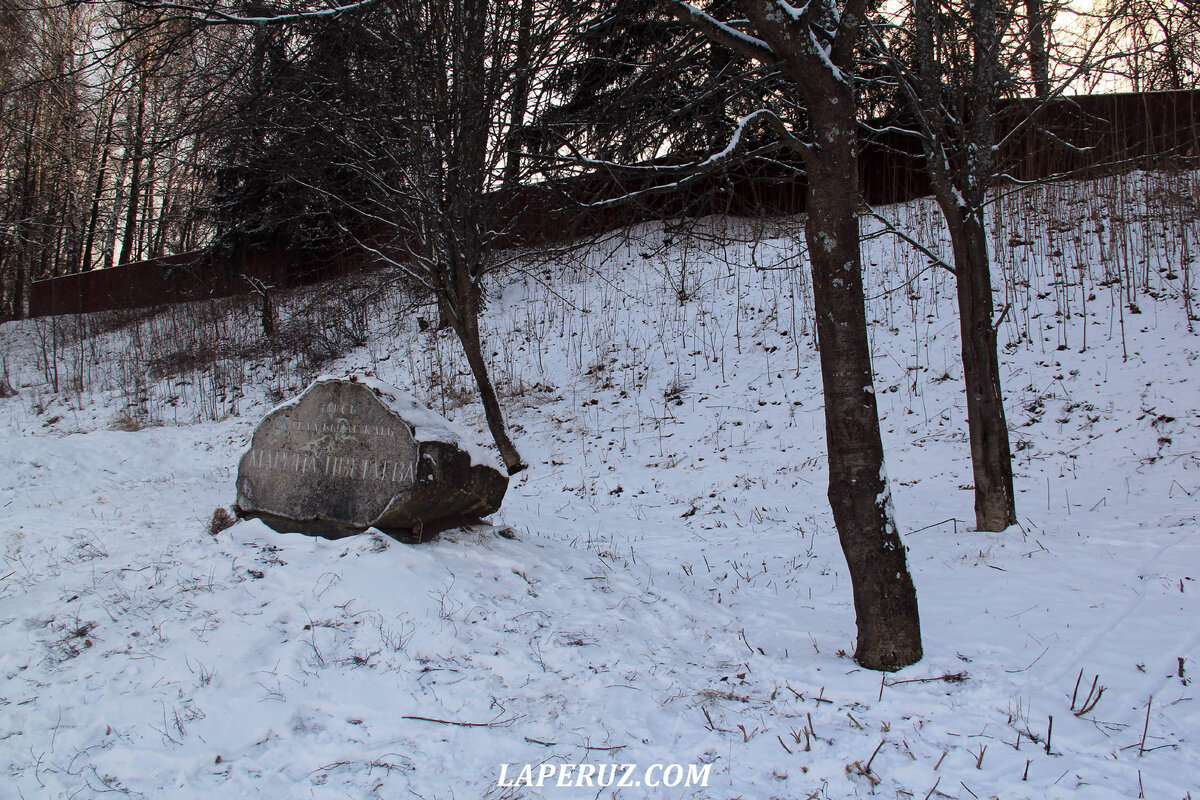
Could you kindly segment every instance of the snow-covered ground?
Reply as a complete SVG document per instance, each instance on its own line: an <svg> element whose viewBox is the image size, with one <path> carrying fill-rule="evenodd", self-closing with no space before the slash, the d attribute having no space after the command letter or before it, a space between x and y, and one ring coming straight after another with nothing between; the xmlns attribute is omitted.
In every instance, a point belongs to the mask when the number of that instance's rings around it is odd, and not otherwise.
<svg viewBox="0 0 1200 800"><path fill-rule="evenodd" d="M0 797L545 798L1186 798L1200 790L1200 707L1190 681L1200 672L1200 340L1189 328L1180 292L1193 277L1200 222L1187 209L1163 212L1164 177L1149 175L1012 194L998 205L997 264L1005 268L1001 353L1016 465L1020 525L1000 534L976 533L951 278L888 236L866 244L876 383L892 487L920 600L926 658L886 677L854 665L851 591L826 502L822 404L805 270L782 269L803 255L799 223L708 220L691 234L650 224L556 264L535 263L492 289L487 336L516 443L533 467L516 478L494 523L412 547L375 534L334 541L275 533L256 521L209 534L212 511L234 500L234 469L257 420L288 386L274 363L247 364L245 383L207 403L197 382L137 381L177 423L136 428L122 394L105 386L48 388L45 323L6 323L0 341L17 396L0 401ZM393 315L373 321L369 341L325 370L368 372L420 395L487 438L455 341ZM628 779L662 783L707 767L707 786L555 786L567 765L637 765ZM72 351L88 376L124 374L120 334L109 332ZM931 206L921 201L884 212L906 229L927 238L936 227ZM519 780L527 764L532 775L555 773L538 788ZM1194 192L1196 174L1173 180Z"/></svg>

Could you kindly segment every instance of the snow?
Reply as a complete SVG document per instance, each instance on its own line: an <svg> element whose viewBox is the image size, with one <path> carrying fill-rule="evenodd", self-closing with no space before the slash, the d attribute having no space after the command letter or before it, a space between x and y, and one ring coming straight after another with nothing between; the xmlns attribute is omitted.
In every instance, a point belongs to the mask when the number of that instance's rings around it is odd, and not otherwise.
<svg viewBox="0 0 1200 800"><path fill-rule="evenodd" d="M818 38L815 32L810 27L808 31L809 47L809 52L820 60L825 68L835 80L841 83L847 83L847 78L841 68L833 63L831 55L832 51L832 40L824 41Z"/></svg>
<svg viewBox="0 0 1200 800"><path fill-rule="evenodd" d="M161 8L179 11L188 17L200 17L211 23L220 24L252 25L279 24L301 20L331 18L348 12L352 12L373 4L376 0L368 0L316 10L308 10L297 12L255 17L232 14L213 8L198 8L191 5L160 0L157 5Z"/></svg>
<svg viewBox="0 0 1200 800"><path fill-rule="evenodd" d="M701 29L709 27L719 30L723 36L743 43L752 50L762 52L766 54L773 54L771 47L763 40L748 34L713 17L686 0L675 0L694 24Z"/></svg>
<svg viewBox="0 0 1200 800"><path fill-rule="evenodd" d="M769 109L758 109L740 119L730 140L722 150L715 153L696 165L700 169L720 162L736 152L746 127L759 118L774 118L783 126L782 120L778 120L778 116Z"/></svg>
<svg viewBox="0 0 1200 800"><path fill-rule="evenodd" d="M804 257L800 221L705 220L696 236L645 224L591 250L584 266L565 260L535 281L528 270L490 288L485 338L515 441L531 468L513 479L502 511L484 525L412 547L373 533L335 541L274 533L256 520L207 532L213 509L234 501L234 470L256 423L273 406L280 364L249 364L215 419L196 382L139 431L109 429L130 400L112 388L52 390L37 360L44 323L7 323L0 330L11 381L21 394L0 401L0 763L5 797L487 798L684 797L1182 798L1196 794L1200 709L1190 686L1200 648L1200 349L1182 311L1179 241L1153 214L1167 179L1153 174L1020 192L999 203L1005 226L996 228L997 268L1010 272L999 296L1012 307L999 333L1021 523L1002 534L975 532L952 278L889 236L863 244L876 386L894 505L921 604L925 660L890 676L857 668L853 603L826 496L820 380L805 271L780 269ZM396 315L377 314L369 343L324 369L411 389L393 403L442 406L470 441L488 441L464 361L447 333L391 327ZM711 765L708 787L574 789L499 785L530 765ZM931 200L880 211L945 256ZM95 381L125 369L118 332L80 348ZM1152 295L1106 282L1125 262L1149 271ZM1047 225L1030 191L1054 198L1074 224ZM1100 212L1107 198L1130 199L1119 226ZM140 385L152 405L165 396L148 373ZM1095 679L1101 699L1077 716ZM714 234L733 229L746 243L723 243Z"/></svg>
<svg viewBox="0 0 1200 800"><path fill-rule="evenodd" d="M802 22L804 17L809 12L809 2L799 7L794 6L783 0L776 0L775 5L776 9L781 11L794 22Z"/></svg>

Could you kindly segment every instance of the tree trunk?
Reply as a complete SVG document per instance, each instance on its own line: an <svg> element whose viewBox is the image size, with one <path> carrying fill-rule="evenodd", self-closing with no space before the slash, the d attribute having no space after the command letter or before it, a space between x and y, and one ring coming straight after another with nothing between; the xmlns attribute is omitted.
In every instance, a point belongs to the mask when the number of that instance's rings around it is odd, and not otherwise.
<svg viewBox="0 0 1200 800"><path fill-rule="evenodd" d="M813 278L814 300L824 395L829 477L828 496L851 578L858 631L855 661L869 669L894 671L922 659L917 597L894 518L884 463L868 341L861 263L858 213L857 112L851 75L860 25L867 4L859 0L811 2L791 15L781 13L777 4L768 0L741 0L738 4L761 39L740 36L688 5L672 3L672 14L702 30L709 38L780 71L806 106L810 124L805 141L796 145L803 155L808 185L806 236Z"/></svg>
<svg viewBox="0 0 1200 800"><path fill-rule="evenodd" d="M140 205L141 175L143 152L144 118L146 102L145 77L143 82L139 97L135 123L132 128L133 150L131 161L131 170L129 196L124 227L124 233L120 255L117 264L129 263L133 259L134 251L134 241L136 237L138 212Z"/></svg>
<svg viewBox="0 0 1200 800"><path fill-rule="evenodd" d="M108 213L103 234L102 254L104 268L109 268L113 266L116 253L116 240L120 217L124 201L124 184L128 167L128 159L122 158L117 173L114 179L114 194L112 206Z"/></svg>
<svg viewBox="0 0 1200 800"><path fill-rule="evenodd" d="M14 279L12 298L12 310L14 318L22 320L29 318L29 310L28 271L24 260L19 252L16 263L16 272Z"/></svg>
<svg viewBox="0 0 1200 800"><path fill-rule="evenodd" d="M84 241L84 251L81 259L80 270L84 272L91 270L94 245L100 213L112 136L113 123L117 106L116 101L112 101L108 114L103 143L99 148L99 163L87 228Z"/></svg>
<svg viewBox="0 0 1200 800"><path fill-rule="evenodd" d="M261 322L264 335L268 340L274 340L276 332L276 312L273 300L268 289L264 288L261 293Z"/></svg>
<svg viewBox="0 0 1200 800"><path fill-rule="evenodd" d="M522 0L518 21L518 29L515 60L516 73L513 80L512 96L512 107L509 130L506 136L506 148L503 186L507 189L514 189L520 183L522 150L525 144L522 132L528 107L531 68L529 64L530 57L533 10L533 0Z"/></svg>
<svg viewBox="0 0 1200 800"><path fill-rule="evenodd" d="M509 475L514 475L527 468L515 446L508 435L500 404L490 377L482 351L477 315L458 313L452 326L459 338L479 391L488 426Z"/></svg>
<svg viewBox="0 0 1200 800"><path fill-rule="evenodd" d="M1044 4L1046 0L1025 0L1029 41L1029 56L1031 71L1036 97L1045 99L1049 94L1050 87L1049 66L1049 58L1047 49L1046 32L1049 27Z"/></svg>
<svg viewBox="0 0 1200 800"><path fill-rule="evenodd" d="M24 161L19 186L19 201L16 228L17 235L13 237L18 244L15 249L16 272L13 294L13 308L16 319L27 319L29 315L30 285L32 281L31 268L34 252L35 231L31 229L36 206L36 171L34 141L32 131L36 130L41 111L41 97L35 101L28 124L30 133L25 134L24 150Z"/></svg>
<svg viewBox="0 0 1200 800"><path fill-rule="evenodd" d="M958 206L943 204L943 212L947 220L954 252L965 386L967 397L968 422L975 490L976 528L982 531L1002 531L1017 522L1010 445L1004 408L993 318L992 286L986 232L981 213L970 213Z"/></svg>
<svg viewBox="0 0 1200 800"><path fill-rule="evenodd" d="M492 383L482 351L479 320L483 304L480 284L484 271L486 245L484 231L488 166L489 109L494 107L488 93L487 67L480 54L484 52L490 0L463 0L460 10L459 29L452 60L455 127L450 153L453 170L448 174L446 189L448 212L441 219L447 251L434 256L429 263L436 264L443 256L449 262L430 270L444 289L438 293L440 309L449 319L460 340L477 385L489 428L509 475L516 474L527 467L508 435L499 401ZM517 161L506 161L506 166L513 165Z"/></svg>
<svg viewBox="0 0 1200 800"><path fill-rule="evenodd" d="M906 562L906 551L895 524L885 470L867 333L858 228L856 126L853 97L848 86L835 101L812 113L814 131L822 147L809 150L805 159L809 188L806 236L811 263L825 407L829 479L828 496L851 577L858 630L855 660L868 669L895 671L923 658L916 592Z"/></svg>
<svg viewBox="0 0 1200 800"><path fill-rule="evenodd" d="M136 225L140 200L141 163L140 148L140 142L135 145L135 150L132 160L129 193L121 250L117 260L117 264L124 264L136 260L133 256L137 229Z"/></svg>
<svg viewBox="0 0 1200 800"><path fill-rule="evenodd" d="M143 185L141 191L142 198L140 218L138 222L135 252L138 260L155 257L150 248L152 224L155 217L155 197L156 191L155 180L156 158L151 154L145 161Z"/></svg>
<svg viewBox="0 0 1200 800"><path fill-rule="evenodd" d="M969 84L952 98L970 111L951 124L942 110L940 94L946 68L935 49L936 10L930 0L915 0L917 81L925 126L922 138L930 180L950 234L954 255L969 433L975 489L976 529L1000 532L1016 521L1011 455L1003 402L993 314L992 284L984 218L988 187L996 181L996 168L991 144L997 139L995 110L999 81L997 7L993 0L982 0L972 7L971 36L975 48ZM1031 39L1030 48L1035 82L1049 78L1038 63L1036 34L1045 30L1044 0L1027 0ZM1044 54L1044 35L1039 44Z"/></svg>

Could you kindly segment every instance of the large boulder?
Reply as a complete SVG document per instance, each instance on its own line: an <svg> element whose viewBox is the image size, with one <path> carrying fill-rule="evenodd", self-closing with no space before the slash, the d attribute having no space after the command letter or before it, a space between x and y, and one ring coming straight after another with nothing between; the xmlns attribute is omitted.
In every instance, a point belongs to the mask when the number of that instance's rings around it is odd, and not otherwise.
<svg viewBox="0 0 1200 800"><path fill-rule="evenodd" d="M449 421L424 406L408 393L368 377L321 377L297 397L271 410L255 429L250 447L240 461L237 480L237 504L240 515L259 518L276 530L339 537L372 528L402 534L425 529L441 521L480 517L498 511L509 480L488 450L472 444L468 435Z"/></svg>

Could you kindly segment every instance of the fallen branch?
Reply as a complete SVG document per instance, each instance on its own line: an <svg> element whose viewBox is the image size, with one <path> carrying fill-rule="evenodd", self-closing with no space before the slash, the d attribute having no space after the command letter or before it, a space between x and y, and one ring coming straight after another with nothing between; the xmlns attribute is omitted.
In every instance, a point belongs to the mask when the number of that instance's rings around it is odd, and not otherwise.
<svg viewBox="0 0 1200 800"><path fill-rule="evenodd" d="M602 746L582 745L584 749L590 751L615 751L623 749L628 745ZM558 746L559 742L545 741L528 736L524 736L524 741L535 744L548 747Z"/></svg>
<svg viewBox="0 0 1200 800"><path fill-rule="evenodd" d="M883 684L889 687L898 685L911 683L932 682L944 681L950 683L957 683L965 681L969 675L965 672L947 673L936 677L916 678L892 681Z"/></svg>
<svg viewBox="0 0 1200 800"><path fill-rule="evenodd" d="M414 720L461 727L467 727L471 728L480 727L490 728L511 726L517 719L517 717L512 717L508 719L482 723L476 722L467 722L410 715L402 715L402 719Z"/></svg>

